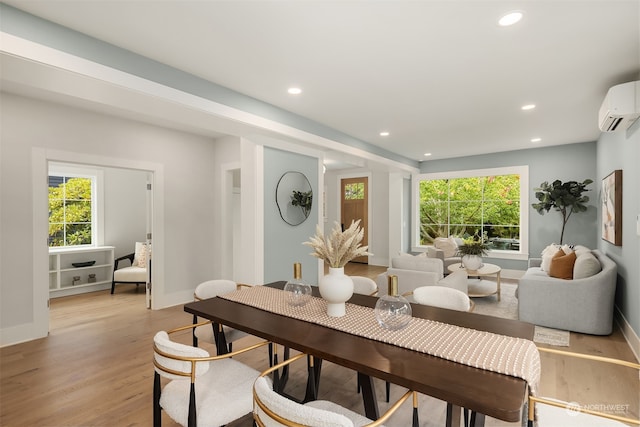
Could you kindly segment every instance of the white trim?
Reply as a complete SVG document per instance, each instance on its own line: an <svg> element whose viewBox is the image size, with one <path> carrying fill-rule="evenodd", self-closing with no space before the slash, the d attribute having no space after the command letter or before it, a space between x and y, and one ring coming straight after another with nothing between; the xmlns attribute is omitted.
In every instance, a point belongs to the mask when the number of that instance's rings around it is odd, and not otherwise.
<svg viewBox="0 0 640 427"><path fill-rule="evenodd" d="M450 171L435 173L414 174L412 177L412 194L411 243L412 251L418 252L424 251L425 246L419 244L419 223L420 219L419 210L420 207L417 201L419 197L419 184L421 180L429 179L428 180L475 177L478 176L499 175L518 174L520 177L520 248L519 252L493 251L487 256L490 258L524 260L528 259L529 235L529 168L526 164L522 166L516 166L470 170Z"/></svg>
<svg viewBox="0 0 640 427"><path fill-rule="evenodd" d="M617 324L619 325L620 329L637 361L640 361L640 338L628 322L621 310L616 306L615 309L615 319Z"/></svg>

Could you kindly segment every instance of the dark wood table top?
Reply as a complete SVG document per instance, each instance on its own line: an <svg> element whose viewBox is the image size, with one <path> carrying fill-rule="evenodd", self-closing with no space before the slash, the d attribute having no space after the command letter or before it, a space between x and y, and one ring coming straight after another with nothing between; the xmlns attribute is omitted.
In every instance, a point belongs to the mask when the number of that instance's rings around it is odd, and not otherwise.
<svg viewBox="0 0 640 427"><path fill-rule="evenodd" d="M495 418L510 422L520 421L527 390L526 382L522 379L467 366L429 355L342 332L318 325L264 311L253 307L219 298L205 300L186 304L184 308L186 312L230 326L265 339L392 383ZM525 322L413 304L413 316L490 332L532 340L535 326ZM373 308L378 298L355 294L349 302ZM267 285L282 288L285 282L277 282Z"/></svg>

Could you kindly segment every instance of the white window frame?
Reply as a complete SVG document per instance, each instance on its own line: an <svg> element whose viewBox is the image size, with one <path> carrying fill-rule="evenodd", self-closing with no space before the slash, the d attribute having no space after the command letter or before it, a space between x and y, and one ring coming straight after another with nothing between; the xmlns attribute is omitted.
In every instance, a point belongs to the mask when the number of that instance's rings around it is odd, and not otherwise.
<svg viewBox="0 0 640 427"><path fill-rule="evenodd" d="M520 177L520 246L518 251L495 250L491 250L488 257L493 258L524 260L528 259L528 253L529 209L529 166L517 166L482 169L416 174L412 174L412 219L411 223L412 243L412 251L417 252L425 252L427 245L419 245L420 239L420 217L419 213L420 205L419 183L423 180L428 180L462 178L479 177L485 176L518 174Z"/></svg>
<svg viewBox="0 0 640 427"><path fill-rule="evenodd" d="M63 163L49 162L48 169L48 176L62 176L67 177L90 178L92 181L92 219L91 223L92 230L91 245L82 245L60 246L50 247L50 249L62 250L80 247L93 247L102 246L104 241L104 171L100 168L94 168Z"/></svg>

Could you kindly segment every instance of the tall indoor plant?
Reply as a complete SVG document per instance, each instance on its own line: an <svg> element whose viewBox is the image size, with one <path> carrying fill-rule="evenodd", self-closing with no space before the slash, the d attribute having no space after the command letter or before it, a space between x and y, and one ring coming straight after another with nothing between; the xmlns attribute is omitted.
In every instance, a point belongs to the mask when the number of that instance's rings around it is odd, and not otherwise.
<svg viewBox="0 0 640 427"><path fill-rule="evenodd" d="M590 190L585 187L593 182L591 179L586 179L581 183L574 181L563 182L559 180L555 180L550 184L546 181L541 184L540 187L533 189L536 191L535 195L539 202L531 205L541 215L553 208L562 214L562 226L560 238L560 244L562 244L566 224L571 216L575 212L583 212L587 210L586 204L590 198L582 193Z"/></svg>

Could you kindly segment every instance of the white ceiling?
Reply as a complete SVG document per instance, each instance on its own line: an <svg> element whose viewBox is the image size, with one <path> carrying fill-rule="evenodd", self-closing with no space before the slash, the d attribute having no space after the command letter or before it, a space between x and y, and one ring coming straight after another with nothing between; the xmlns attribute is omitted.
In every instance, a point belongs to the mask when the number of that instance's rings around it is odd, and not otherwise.
<svg viewBox="0 0 640 427"><path fill-rule="evenodd" d="M640 0L532 1L185 1L170 0L154 1L28 1L4 0L9 5L272 104L414 160L426 160L424 152L433 153L429 160L542 146L595 141L598 137L597 112L609 86L640 78ZM513 10L524 11L524 19L513 27L499 27L496 22L503 13ZM304 90L300 96L288 95L286 89L294 84ZM521 105L535 103L536 109L522 112ZM530 140L536 136L543 139L534 145ZM391 132L387 138L378 134L383 130Z"/></svg>

